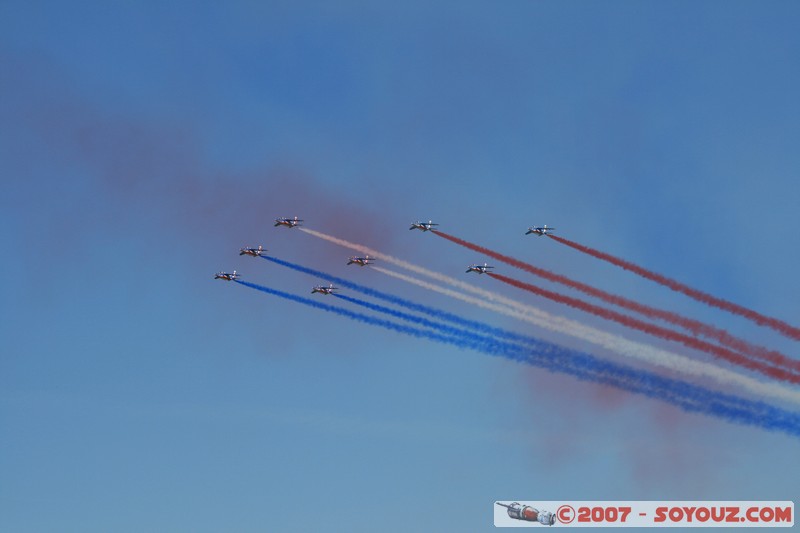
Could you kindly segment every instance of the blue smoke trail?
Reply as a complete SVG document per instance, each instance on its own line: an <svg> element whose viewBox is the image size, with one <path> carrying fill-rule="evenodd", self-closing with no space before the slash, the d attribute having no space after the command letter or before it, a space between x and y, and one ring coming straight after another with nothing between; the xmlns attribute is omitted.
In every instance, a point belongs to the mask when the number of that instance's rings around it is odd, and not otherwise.
<svg viewBox="0 0 800 533"><path fill-rule="evenodd" d="M595 357L541 341L542 351L533 352L520 346L491 339L482 344L469 338L444 335L347 310L273 289L235 279L239 284L293 301L338 314L367 324L376 325L392 330L465 348L470 348L544 368L549 371L565 373L582 380L608 385L670 403L687 411L708 414L731 421L800 436L800 415L760 402L756 402L711 390L674 379L600 360Z"/></svg>
<svg viewBox="0 0 800 533"><path fill-rule="evenodd" d="M523 357L527 363L544 367L550 370L564 371L556 368L557 358L562 364L566 362L562 356L563 349L552 344L538 339L531 339L535 342L533 348L538 352L537 356L538 360L532 360L533 353L530 346L526 348L518 345L496 340L500 345L491 344L493 350L500 350L504 355L516 353L517 357ZM638 374L627 367L611 364L599 359L576 352L569 351L573 363L577 363L576 368L587 368L594 367L601 374L612 380L622 377L630 383L627 389L633 391L643 374ZM446 332L452 335L462 335L477 341L484 337L471 332L436 323L427 319L421 318L380 305L368 302L349 296L337 294L337 297L366 308ZM771 406L755 402L743 403L748 401L731 395L727 401L740 406L746 405L750 407L760 405L768 410ZM677 387L686 384L681 381L675 381ZM647 394L643 388L637 388L637 392ZM615 386L620 386L621 381L617 380ZM542 359L546 359L546 364L542 364ZM713 401L712 397L703 401ZM653 373L656 378L661 377Z"/></svg>
<svg viewBox="0 0 800 533"><path fill-rule="evenodd" d="M326 273L272 257L262 256L263 258L278 264L304 273L323 278L367 295L375 297L414 310L470 328L477 331L482 331L497 337L509 339L515 342L523 342L539 353L539 360L545 357L560 358L561 348L536 338L511 332L476 321L467 319L457 315L376 290ZM406 319L409 315L400 316L387 308L372 307L372 309ZM732 395L727 401L737 403L739 398ZM375 305L364 302L360 305ZM556 355L550 356L554 351L554 346ZM749 401L742 398L743 403ZM617 367L623 370L627 367ZM632 375L626 379L633 379ZM592 358L595 361L603 361Z"/></svg>
<svg viewBox="0 0 800 533"><path fill-rule="evenodd" d="M237 283L270 294L353 319L357 321L381 327L420 338L425 338L457 346L461 348L481 350L493 354L500 355L505 348L494 339L486 337L473 338L460 335L444 335L355 312L311 299L295 295L267 287L239 280L233 280ZM522 357L509 357L521 361Z"/></svg>
<svg viewBox="0 0 800 533"><path fill-rule="evenodd" d="M358 292L415 311L478 331L517 342L537 344L537 339L492 326L476 321L464 318L449 312L408 300L391 294L376 290L324 272L306 267L273 257L262 255L262 258L285 267L317 277Z"/></svg>
<svg viewBox="0 0 800 533"><path fill-rule="evenodd" d="M440 331L449 335L463 337L478 342L486 343L489 342L501 343L497 349L502 350L507 350L508 344L492 337L476 334L467 330L443 324L424 318L413 315L400 311L345 295L339 294L332 294L337 298L345 300L360 306L398 318L419 324L426 327Z"/></svg>

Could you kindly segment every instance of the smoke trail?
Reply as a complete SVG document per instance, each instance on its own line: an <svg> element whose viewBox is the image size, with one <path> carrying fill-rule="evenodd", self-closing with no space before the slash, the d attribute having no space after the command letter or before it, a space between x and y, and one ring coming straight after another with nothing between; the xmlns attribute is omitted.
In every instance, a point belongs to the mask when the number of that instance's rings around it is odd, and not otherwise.
<svg viewBox="0 0 800 533"><path fill-rule="evenodd" d="M603 332L576 323L574 327L561 327L556 324L547 324L545 328L584 340L603 347L609 350L626 356L636 358L672 370L692 375L709 377L720 383L736 385L758 394L771 396L794 402L800 402L800 392L775 383L766 383L708 363L693 360L689 358ZM472 305L499 313L535 325L542 325L540 320L510 308L489 302L399 273L378 267L372 267L374 270L421 287L459 300ZM533 337L524 337L528 343ZM519 335L513 334L515 342ZM557 319L569 323L567 319Z"/></svg>
<svg viewBox="0 0 800 533"><path fill-rule="evenodd" d="M617 306L633 311L649 318L662 320L679 326L697 335L701 335L715 340L728 347L749 356L765 360L794 372L800 372L800 361L795 360L779 352L754 345L723 330L702 322L685 317L678 314L649 306L602 290L535 266L448 234L439 230L430 230L435 234L462 246L553 282L564 285ZM547 234L552 238L561 241L561 238Z"/></svg>
<svg viewBox="0 0 800 533"><path fill-rule="evenodd" d="M700 350L719 357L733 363L762 373L773 378L794 383L800 383L800 377L785 370L752 360L732 351L671 330L647 323L611 310L600 307L575 298L563 295L496 273L486 273L491 277L513 286L552 300L638 330L660 338L681 343L688 347Z"/></svg>
<svg viewBox="0 0 800 533"><path fill-rule="evenodd" d="M680 292L696 300L706 304L746 318L760 325L768 327L794 340L800 340L800 329L778 319L767 316L739 305L698 290L672 279L606 253L574 242L564 238L551 235L547 235L552 239L587 254L610 263L667 287L675 291Z"/></svg>
<svg viewBox="0 0 800 533"><path fill-rule="evenodd" d="M380 319L310 299L241 280L233 280L237 283L273 295L289 300L340 315L364 323L381 327L420 338L425 338L453 345L462 348L482 350L496 355L501 348L492 339L473 338L457 335L448 336L386 320Z"/></svg>
<svg viewBox="0 0 800 533"><path fill-rule="evenodd" d="M448 312L418 303L387 293L373 289L327 273L273 257L261 255L261 257L276 264L319 278L325 279L340 286L359 292L368 296L383 300L442 320L457 324L463 327L480 331L493 335L507 338L514 341L527 342L527 337L495 328L479 322L470 320ZM370 266L380 271L380 267Z"/></svg>
<svg viewBox="0 0 800 533"><path fill-rule="evenodd" d="M452 286L460 290L479 295L490 301L495 301L519 308L524 312L528 312L545 318L550 317L547 313L531 306L526 306L496 293L478 288L470 284L419 266L383 253L368 247L341 239L304 227L298 227L300 231L364 254L373 256L382 261L433 279Z"/></svg>
<svg viewBox="0 0 800 533"><path fill-rule="evenodd" d="M334 296L357 305L398 318L422 325L429 328L437 330L449 335L456 336L461 336L476 341L481 341L485 343L492 342L502 342L492 336L480 335L474 333L466 330L443 324L427 319L392 309L388 307L372 303L345 295L341 294L334 294ZM505 347L510 346L506 342ZM532 342L536 339L530 339Z"/></svg>
<svg viewBox="0 0 800 533"><path fill-rule="evenodd" d="M390 256L367 247L306 228L298 228L306 233L355 251L377 257L384 261L459 289L452 290L376 266L370 267L374 270L439 293L546 329L571 336L597 345L616 353L646 361L659 366L684 373L709 377L719 382L741 386L755 393L776 397L795 402L800 401L800 392L788 389L776 383L765 383L722 368L629 340L617 335L613 335L562 317L555 317L536 308L498 294ZM475 294L477 298L467 294Z"/></svg>
<svg viewBox="0 0 800 533"><path fill-rule="evenodd" d="M731 395L716 392L697 386L676 380L602 361L591 356L542 342L541 350L534 352L523 350L519 347L505 343L489 343L478 344L454 337L445 336L342 309L302 297L236 279L239 284L293 301L335 313L368 324L381 326L396 331L462 347L468 347L494 355L498 355L544 368L549 371L565 373L581 379L619 388L673 404L687 411L705 414L724 419L730 422L756 426L771 430L782 431L791 435L800 436L800 415L760 402L754 402ZM491 345L498 346L499 353L491 349Z"/></svg>

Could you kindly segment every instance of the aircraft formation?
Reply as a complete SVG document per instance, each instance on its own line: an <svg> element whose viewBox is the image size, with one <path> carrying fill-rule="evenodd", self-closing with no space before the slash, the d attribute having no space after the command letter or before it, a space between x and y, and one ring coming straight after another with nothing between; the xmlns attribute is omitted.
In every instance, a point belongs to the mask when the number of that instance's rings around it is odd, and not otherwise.
<svg viewBox="0 0 800 533"><path fill-rule="evenodd" d="M292 228L299 226L305 221L296 217L277 217L273 226ZM352 256L348 258L347 266L354 264L362 267L373 264L375 259L367 254L363 256ZM257 247L247 246L240 249L239 255L246 255L254 257L262 257L268 250L259 245ZM430 221L426 222L414 221L408 230L418 229L424 232L433 230L440 224ZM484 263L483 265L473 264L468 266L466 273L473 272L480 274L486 274L495 267ZM317 293L325 295L333 294L333 290L339 290L331 284L328 288L322 285L313 286L312 294ZM529 227L526 234L535 233L541 236L555 229L545 225L541 227L537 226ZM234 269L233 273L220 272L215 275L215 279L223 279L228 281L237 280L240 276Z"/></svg>
<svg viewBox="0 0 800 533"><path fill-rule="evenodd" d="M553 315L524 301L523 302L355 243L302 226L304 220L297 217L277 217L273 226L290 228L357 252L347 258L346 265L367 266L376 271L467 303L597 347L622 357L634 358L665 371L681 373L681 378L666 377L654 371L615 362L473 320L399 296L388 294L329 274L270 256L263 245L241 247L238 252L314 276L322 282L310 288L312 293L368 308L373 314L366 314L241 280L237 270L217 272L213 278L230 281L276 296L354 319L370 325L511 359L666 402L690 412L699 412L733 422L781 431L800 437L800 414L764 402L764 396L780 401L800 403L800 391L790 388L800 384L800 360L736 336L734 332L612 293L468 241L439 229L439 223L417 220L407 229L428 232L479 254L602 302L591 302L501 274L489 262L469 264L462 275L474 273L521 290L648 335L673 346L672 351L630 339L575 319ZM553 234L554 226L529 226L524 235L547 236L551 242L558 243L652 281L712 307L740 316L800 343L800 327L716 297L615 256ZM340 287L411 311L402 311L337 292ZM757 396L754 400L726 392L727 387ZM674 350L700 351L709 362ZM408 271L410 275L383 268L384 264ZM506 505L511 515L523 512L512 504ZM710 388L708 381L724 386L722 391ZM421 328L392 320L408 321L426 326ZM391 319L375 318L374 313L390 314ZM611 308L623 308L629 315ZM747 372L762 374L752 378Z"/></svg>

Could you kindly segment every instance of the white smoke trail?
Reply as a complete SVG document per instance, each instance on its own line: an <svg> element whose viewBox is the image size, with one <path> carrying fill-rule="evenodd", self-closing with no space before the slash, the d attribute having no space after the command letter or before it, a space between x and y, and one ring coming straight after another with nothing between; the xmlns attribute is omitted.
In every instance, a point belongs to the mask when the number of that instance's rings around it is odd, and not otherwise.
<svg viewBox="0 0 800 533"><path fill-rule="evenodd" d="M378 259L459 289L453 290L406 275L379 267L373 266L373 270L482 308L503 314L552 331L568 335L597 345L614 352L683 373L711 378L720 383L739 386L755 393L800 403L800 392L790 389L778 384L765 382L707 363L696 361L686 357L607 333L566 318L554 316L537 308L461 281L451 277L393 257L373 249L306 228L300 227L301 231L358 252L371 255ZM470 296L464 292L473 294L481 298Z"/></svg>

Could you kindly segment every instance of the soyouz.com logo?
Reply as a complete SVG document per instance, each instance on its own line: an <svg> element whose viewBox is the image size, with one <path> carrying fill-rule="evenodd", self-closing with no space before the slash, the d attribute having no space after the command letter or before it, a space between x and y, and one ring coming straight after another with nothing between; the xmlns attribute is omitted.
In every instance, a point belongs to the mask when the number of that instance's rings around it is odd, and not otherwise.
<svg viewBox="0 0 800 533"><path fill-rule="evenodd" d="M555 501L496 501L494 507L494 526L499 527L540 527L545 526L570 527L792 527L794 523L794 503L790 501L577 501L573 502Z"/></svg>

